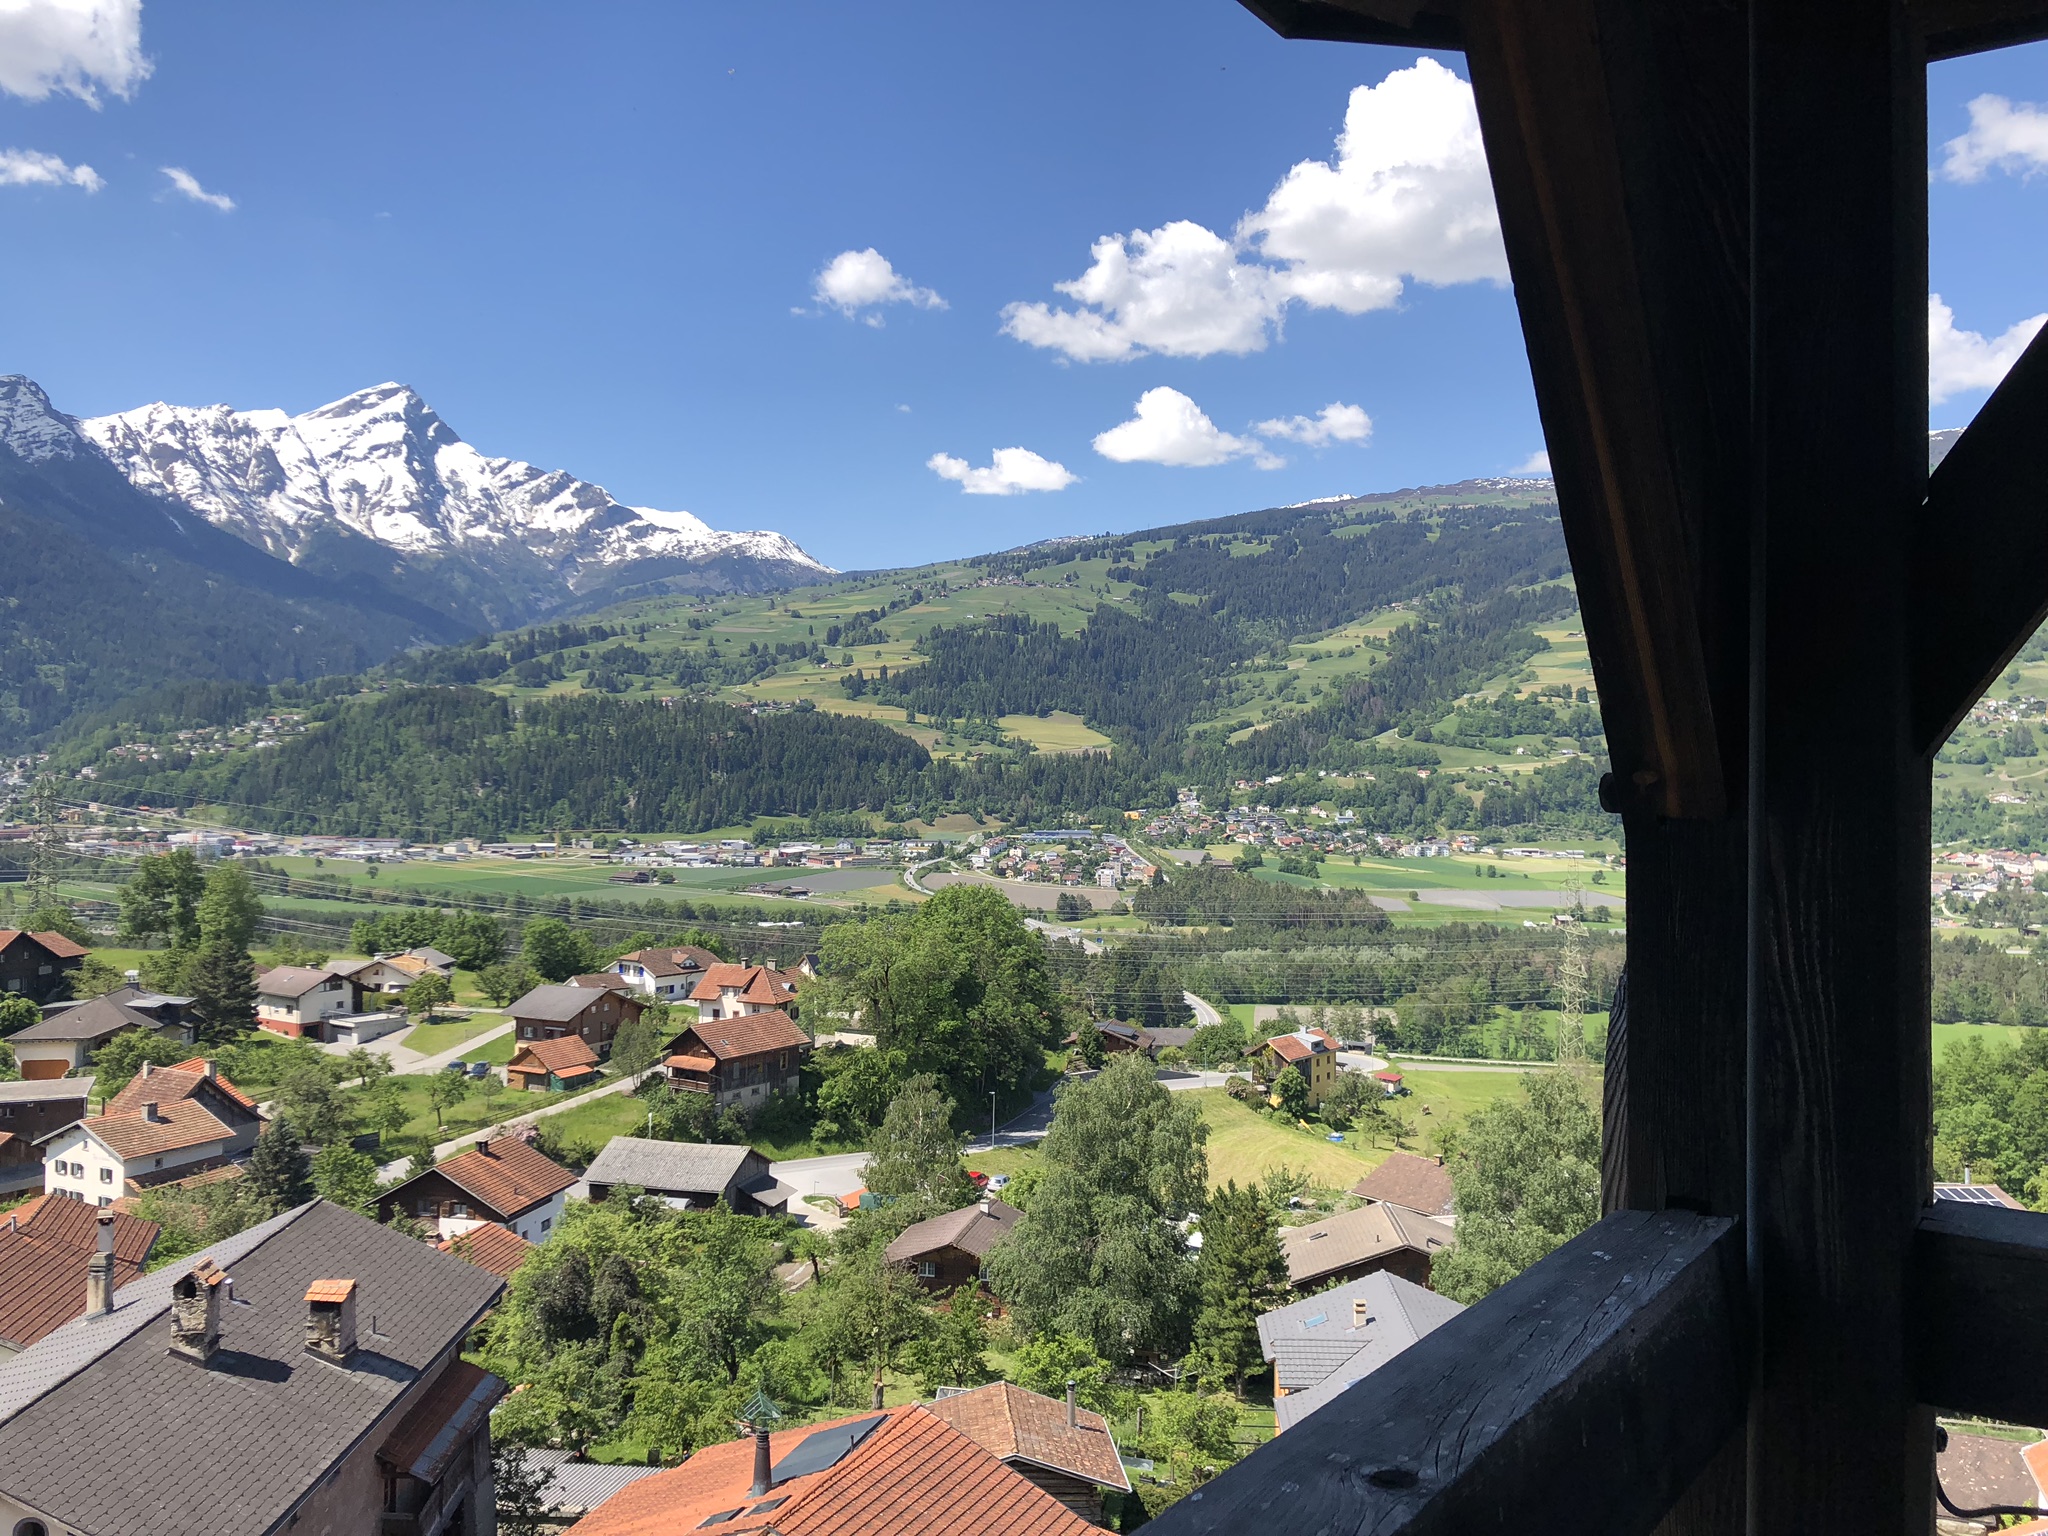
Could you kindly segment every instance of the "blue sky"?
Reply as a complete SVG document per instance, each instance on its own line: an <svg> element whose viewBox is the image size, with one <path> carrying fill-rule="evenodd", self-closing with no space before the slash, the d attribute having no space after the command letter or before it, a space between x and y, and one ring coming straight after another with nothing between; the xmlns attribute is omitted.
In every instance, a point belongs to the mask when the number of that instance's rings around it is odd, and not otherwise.
<svg viewBox="0 0 2048 1536"><path fill-rule="evenodd" d="M787 10L657 4L269 3L36 0L0 14L0 370L28 373L80 416L164 400L304 410L385 378L412 383L480 450L571 470L635 504L688 509L721 528L777 528L841 568L907 563L1065 533L1134 527L1311 498L1515 471L1542 447L1511 297L1504 286L1457 56L1279 41L1230 0L1045 1L1027 11L916 2ZM1936 425L1964 422L2048 302L2048 116L2048 49L2033 47L1940 66L1932 73L1933 286L1948 307Z"/></svg>

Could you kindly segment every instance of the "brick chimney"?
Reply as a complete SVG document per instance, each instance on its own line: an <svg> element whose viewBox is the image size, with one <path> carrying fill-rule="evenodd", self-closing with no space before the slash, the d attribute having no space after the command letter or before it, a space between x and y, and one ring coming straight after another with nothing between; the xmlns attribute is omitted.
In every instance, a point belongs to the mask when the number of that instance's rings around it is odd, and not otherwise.
<svg viewBox="0 0 2048 1536"><path fill-rule="evenodd" d="M208 1362L218 1347L221 1330L221 1306L227 1276L208 1259L201 1259L196 1266L173 1284L171 1306L172 1335L169 1353L202 1364Z"/></svg>
<svg viewBox="0 0 2048 1536"><path fill-rule="evenodd" d="M95 1252L88 1262L86 1316L93 1317L108 1315L114 1310L114 1212L101 1209L96 1218Z"/></svg>
<svg viewBox="0 0 2048 1536"><path fill-rule="evenodd" d="M309 1289L305 1297L308 1309L305 1339L305 1352L336 1363L346 1363L355 1351L357 1343L356 1310L356 1281L350 1278L317 1280Z"/></svg>
<svg viewBox="0 0 2048 1536"><path fill-rule="evenodd" d="M491 1150L491 1139L487 1137L479 1137L474 1144L475 1151L486 1157L491 1157L495 1155Z"/></svg>
<svg viewBox="0 0 2048 1536"><path fill-rule="evenodd" d="M213 1059L206 1059L202 1066L202 1075L209 1080L216 1080L218 1075L217 1064Z"/></svg>
<svg viewBox="0 0 2048 1536"><path fill-rule="evenodd" d="M146 1122L154 1124L164 1123L166 1117L161 1113L158 1101L146 1101L141 1106L142 1117Z"/></svg>

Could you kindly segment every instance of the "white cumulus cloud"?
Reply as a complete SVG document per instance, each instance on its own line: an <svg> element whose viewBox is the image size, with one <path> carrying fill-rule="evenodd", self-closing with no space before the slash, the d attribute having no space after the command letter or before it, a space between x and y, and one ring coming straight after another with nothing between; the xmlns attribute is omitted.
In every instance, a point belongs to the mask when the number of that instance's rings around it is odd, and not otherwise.
<svg viewBox="0 0 2048 1536"><path fill-rule="evenodd" d="M1189 220L1096 240L1087 272L1055 287L1079 305L1062 309L1043 302L1013 303L1002 312L1005 333L1078 361L1116 361L1148 353L1191 357L1259 351L1270 343L1291 303L1355 314L1395 306L1409 280L1436 285L1507 279L1506 261L1470 85L1434 60L1423 59L1351 94L1332 158L1299 162L1284 175L1263 206L1244 215L1229 239Z"/></svg>
<svg viewBox="0 0 2048 1536"><path fill-rule="evenodd" d="M1553 473L1550 456L1546 450L1539 450L1510 472L1512 476L1521 477L1549 476Z"/></svg>
<svg viewBox="0 0 2048 1536"><path fill-rule="evenodd" d="M834 308L850 318L872 307L905 302L919 308L946 309L946 301L935 291L915 285L873 247L860 250L846 250L833 257L816 276L812 295L819 304ZM879 316L863 316L869 324L880 325Z"/></svg>
<svg viewBox="0 0 2048 1536"><path fill-rule="evenodd" d="M172 190L191 200L207 205L223 212L231 211L237 206L232 198L224 194L208 192L193 175L183 168L162 166L161 171L170 181Z"/></svg>
<svg viewBox="0 0 2048 1536"><path fill-rule="evenodd" d="M1296 442L1305 446L1320 447L1335 442L1360 443L1369 440L1372 430L1371 419L1362 407L1333 401L1313 417L1297 415L1289 418L1275 418L1256 423L1253 430L1262 436Z"/></svg>
<svg viewBox="0 0 2048 1536"><path fill-rule="evenodd" d="M1962 183L1978 182L1993 168L2028 177L2048 169L2048 108L2040 104L2018 103L1997 94L1979 95L1968 103L1970 127L1966 133L1946 142L1941 174L1950 181Z"/></svg>
<svg viewBox="0 0 2048 1536"><path fill-rule="evenodd" d="M0 91L38 102L55 93L67 93L97 108L100 87L126 99L153 68L141 50L141 0L0 0Z"/></svg>
<svg viewBox="0 0 2048 1536"><path fill-rule="evenodd" d="M1132 418L1095 436L1093 445L1098 454L1117 462L1143 462L1182 467L1207 467L1249 456L1259 456L1262 467L1278 467L1255 439L1235 436L1218 428L1190 397L1170 387L1161 386L1145 391L1138 400Z"/></svg>
<svg viewBox="0 0 2048 1536"><path fill-rule="evenodd" d="M1145 352L1196 358L1222 352L1242 354L1263 349L1282 308L1271 270L1239 261L1237 249L1210 230L1190 221L1175 221L1155 230L1105 236L1094 242L1092 266L1080 277L1054 286L1082 304L1080 309L1055 309L1044 303L1013 303L1003 310L1004 332L1030 345L1056 350L1077 361L1119 361Z"/></svg>
<svg viewBox="0 0 2048 1536"><path fill-rule="evenodd" d="M1930 294L1928 304L1929 350L1929 405L1937 405L1961 392L1994 388L2048 319L2048 312L2016 322L1996 337L1956 328L1953 310L1936 294Z"/></svg>
<svg viewBox="0 0 2048 1536"><path fill-rule="evenodd" d="M75 186L95 193L105 185L103 178L89 165L69 165L57 156L36 151L0 148L0 186L28 185Z"/></svg>
<svg viewBox="0 0 2048 1536"><path fill-rule="evenodd" d="M990 466L973 467L964 459L938 452L927 461L927 467L943 478L960 484L965 495L1009 495L1032 491L1058 491L1075 482L1077 477L1060 464L1019 446L994 450Z"/></svg>

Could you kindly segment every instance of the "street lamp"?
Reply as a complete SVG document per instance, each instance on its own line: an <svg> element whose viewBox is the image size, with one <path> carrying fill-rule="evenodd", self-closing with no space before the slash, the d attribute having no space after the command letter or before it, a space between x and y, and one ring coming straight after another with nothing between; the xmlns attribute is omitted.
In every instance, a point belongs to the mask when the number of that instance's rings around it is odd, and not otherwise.
<svg viewBox="0 0 2048 1536"><path fill-rule="evenodd" d="M996 1149L996 1108L997 1096L996 1092L991 1092L991 1121L990 1152Z"/></svg>

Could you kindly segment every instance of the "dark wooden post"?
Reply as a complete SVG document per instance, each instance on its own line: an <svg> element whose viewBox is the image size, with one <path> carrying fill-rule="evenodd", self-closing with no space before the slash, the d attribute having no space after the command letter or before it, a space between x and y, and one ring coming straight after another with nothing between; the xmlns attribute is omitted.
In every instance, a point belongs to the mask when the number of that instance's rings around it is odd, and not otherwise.
<svg viewBox="0 0 2048 1536"><path fill-rule="evenodd" d="M1748 1266L1757 1337L1748 1455L1751 1532L1925 1533L1931 1524L1931 1426L1909 1374L1905 1282L1916 1217L1929 1192L1927 860L1930 774L1911 719L1910 547L1926 477L1926 165L1924 52L1904 6L1848 0L1758 0L1752 15L1754 412L1757 643L1752 656Z"/></svg>

